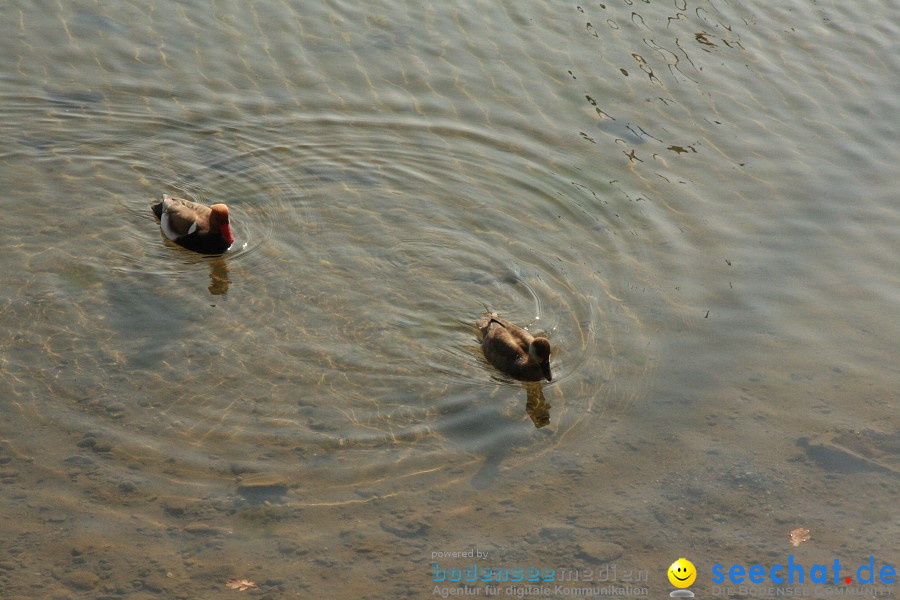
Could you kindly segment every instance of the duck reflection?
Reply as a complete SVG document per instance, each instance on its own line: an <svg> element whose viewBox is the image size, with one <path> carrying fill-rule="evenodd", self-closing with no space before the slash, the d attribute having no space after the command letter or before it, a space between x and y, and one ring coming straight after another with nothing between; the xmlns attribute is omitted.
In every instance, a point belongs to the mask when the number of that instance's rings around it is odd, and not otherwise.
<svg viewBox="0 0 900 600"><path fill-rule="evenodd" d="M209 260L210 274L210 284L208 288L211 295L215 296L227 294L230 283L228 267L224 258L220 256L216 256Z"/></svg>
<svg viewBox="0 0 900 600"><path fill-rule="evenodd" d="M542 389L542 383L530 382L525 384L527 393L526 406L526 412L531 419L536 428L541 428L549 424L550 420L550 411L551 405L545 400Z"/></svg>

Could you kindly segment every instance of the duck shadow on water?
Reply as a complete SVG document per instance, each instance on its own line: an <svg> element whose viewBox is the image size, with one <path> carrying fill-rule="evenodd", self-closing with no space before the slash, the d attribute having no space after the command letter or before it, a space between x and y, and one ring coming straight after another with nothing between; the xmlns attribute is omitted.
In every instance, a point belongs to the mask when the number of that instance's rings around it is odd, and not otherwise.
<svg viewBox="0 0 900 600"><path fill-rule="evenodd" d="M469 480L471 487L480 490L491 488L499 477L502 464L509 458L519 455L535 444L539 444L553 432L544 426L549 423L549 405L544 401L539 384L527 384L532 388L525 409L535 426L526 426L521 418L512 418L500 407L492 403L461 408L445 415L441 433L455 445L474 455L482 457L476 471Z"/></svg>
<svg viewBox="0 0 900 600"><path fill-rule="evenodd" d="M518 405L513 417L494 402L481 403L447 415L447 420L441 432L455 443L463 446L469 451L483 456L480 466L470 480L470 484L476 489L482 490L492 487L500 473L501 466L506 459L552 435L553 431L549 427L551 406L544 396L541 382L515 382L514 386L504 379L500 381L505 389L513 389L517 398L521 399L520 392L516 389L516 385L525 391L524 410L533 426L526 426L524 420L519 417L522 404Z"/></svg>
<svg viewBox="0 0 900 600"><path fill-rule="evenodd" d="M470 482L475 489L485 489L491 486L499 474L499 466L516 443L503 443L499 441L488 446L485 458L480 468L473 476ZM550 411L551 405L545 399L543 393L543 385L538 382L521 382L526 391L525 411L536 429L541 429L550 424Z"/></svg>
<svg viewBox="0 0 900 600"><path fill-rule="evenodd" d="M517 382L525 391L525 413L533 424L533 428L523 426L523 421L519 419L509 421L509 427L514 430L508 436L499 436L486 445L485 459L479 469L473 476L470 482L475 489L485 489L492 486L500 471L500 465L510 453L519 447L529 446L535 443L538 438L544 439L553 435L553 430L547 427L550 423L550 413L551 405L545 398L543 392L543 384L539 382Z"/></svg>

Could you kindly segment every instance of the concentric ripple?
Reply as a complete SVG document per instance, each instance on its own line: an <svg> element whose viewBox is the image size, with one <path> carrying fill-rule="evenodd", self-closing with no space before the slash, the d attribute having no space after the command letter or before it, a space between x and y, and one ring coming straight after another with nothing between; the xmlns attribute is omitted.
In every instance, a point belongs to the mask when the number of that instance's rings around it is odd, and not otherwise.
<svg viewBox="0 0 900 600"><path fill-rule="evenodd" d="M52 336L47 356L72 356L80 376L48 378L48 397L69 399L34 408L73 425L67 435L111 437L118 451L149 463L177 462L183 477L202 479L212 463L217 477L261 471L290 482L315 480L318 500L346 501L362 488L379 495L413 475L449 483L446 470L487 456L507 469L518 456L553 447L588 415L630 400L609 390L623 364L648 370L645 343L626 342L619 331L640 328L611 291L619 253L597 197L547 169L525 137L513 147L496 132L413 119L344 120L276 114L264 117L251 132L222 125L198 136L184 126L109 149L96 171L99 195L83 205L85 219L98 214L104 225L93 256L59 255L67 269L77 261L90 282L66 291L77 299L65 307L73 334ZM518 383L493 370L482 358L473 322L491 310L552 339L554 382L543 387ZM206 203L225 201L231 206L238 245L223 257L202 257L165 241L148 209L164 191ZM75 338L92 340L90 352L83 352Z"/></svg>

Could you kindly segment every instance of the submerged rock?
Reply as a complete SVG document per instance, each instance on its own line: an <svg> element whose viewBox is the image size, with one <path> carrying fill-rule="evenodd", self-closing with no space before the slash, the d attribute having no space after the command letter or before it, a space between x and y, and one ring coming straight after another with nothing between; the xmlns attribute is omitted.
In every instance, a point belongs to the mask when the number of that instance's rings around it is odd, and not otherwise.
<svg viewBox="0 0 900 600"><path fill-rule="evenodd" d="M822 468L828 471L843 473L878 472L900 475L900 468L896 464L900 446L900 434L891 435L870 430L859 432L833 432L824 434L812 439L805 437L797 439L797 445L804 450L808 458Z"/></svg>
<svg viewBox="0 0 900 600"><path fill-rule="evenodd" d="M276 474L266 473L256 473L246 475L239 481L237 492L246 498L254 502L259 502L277 500L288 492L289 484L288 480Z"/></svg>
<svg viewBox="0 0 900 600"><path fill-rule="evenodd" d="M80 570L67 573L61 577L61 581L66 585L74 589L81 590L90 590L94 588L99 581L99 577L96 574L89 571L81 570Z"/></svg>
<svg viewBox="0 0 900 600"><path fill-rule="evenodd" d="M613 561L621 557L624 551L623 547L615 543L598 541L585 541L578 544L578 548L581 554L593 561L600 563L605 563Z"/></svg>

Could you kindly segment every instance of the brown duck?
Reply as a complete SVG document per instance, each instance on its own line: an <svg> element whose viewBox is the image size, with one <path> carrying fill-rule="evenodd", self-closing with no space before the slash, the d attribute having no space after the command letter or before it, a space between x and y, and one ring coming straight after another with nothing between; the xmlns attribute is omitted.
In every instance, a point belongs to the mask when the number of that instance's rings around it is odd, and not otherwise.
<svg viewBox="0 0 900 600"><path fill-rule="evenodd" d="M480 320L476 324L483 334L482 347L486 359L499 370L517 379L527 381L552 380L550 365L551 347L548 339L543 337L535 337L525 330L499 317L495 312Z"/></svg>
<svg viewBox="0 0 900 600"><path fill-rule="evenodd" d="M214 204L209 206L164 194L162 201L151 206L153 213L159 221L163 233L172 241L190 250L206 254L221 254L228 250L235 240L230 227L228 207L224 204Z"/></svg>

